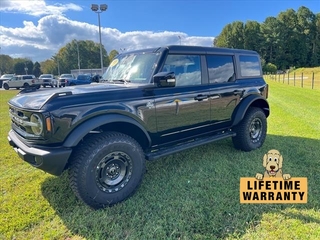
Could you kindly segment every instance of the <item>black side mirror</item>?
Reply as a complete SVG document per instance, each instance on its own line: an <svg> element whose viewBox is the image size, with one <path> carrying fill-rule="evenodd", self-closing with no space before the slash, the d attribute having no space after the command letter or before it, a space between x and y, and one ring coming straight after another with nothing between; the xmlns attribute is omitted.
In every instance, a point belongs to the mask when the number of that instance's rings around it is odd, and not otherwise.
<svg viewBox="0 0 320 240"><path fill-rule="evenodd" d="M176 83L175 75L174 72L159 72L153 76L153 80L155 84L159 87L174 87Z"/></svg>

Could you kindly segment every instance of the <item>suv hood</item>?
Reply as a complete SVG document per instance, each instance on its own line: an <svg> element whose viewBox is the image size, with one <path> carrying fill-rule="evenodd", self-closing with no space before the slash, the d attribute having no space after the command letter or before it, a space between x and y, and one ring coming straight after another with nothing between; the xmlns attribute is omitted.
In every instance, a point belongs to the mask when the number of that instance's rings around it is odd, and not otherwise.
<svg viewBox="0 0 320 240"><path fill-rule="evenodd" d="M113 84L100 83L94 84L77 86L73 86L62 88L56 89L52 89L40 91L35 91L27 93L20 92L18 95L9 100L9 104L19 108L30 109L35 109L39 110L48 102L52 99L61 96L72 95L85 94L92 93L97 94L108 91L112 91L123 90L129 88L135 88L140 85L134 84Z"/></svg>

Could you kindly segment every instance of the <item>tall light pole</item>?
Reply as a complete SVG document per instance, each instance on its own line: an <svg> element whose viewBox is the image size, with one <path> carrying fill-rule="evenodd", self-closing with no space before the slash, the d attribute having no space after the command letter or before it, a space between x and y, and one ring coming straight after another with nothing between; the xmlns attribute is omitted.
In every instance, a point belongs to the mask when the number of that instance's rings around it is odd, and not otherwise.
<svg viewBox="0 0 320 240"><path fill-rule="evenodd" d="M0 53L1 61L0 59L1 63L0 70L0 75L2 75L2 61L3 57L1 55L1 46L0 48Z"/></svg>
<svg viewBox="0 0 320 240"><path fill-rule="evenodd" d="M27 63L23 63L25 64L25 68L24 69L27 76L28 74L28 68L26 64Z"/></svg>
<svg viewBox="0 0 320 240"><path fill-rule="evenodd" d="M57 57L57 62L58 72L58 76L60 76L60 70L59 59Z"/></svg>
<svg viewBox="0 0 320 240"><path fill-rule="evenodd" d="M100 52L101 68L101 76L103 73L103 60L102 49L101 36L101 32L100 17L100 13L102 13L102 12L107 10L108 7L107 4L100 4L100 6L97 4L91 4L91 10L98 14L99 33L100 47Z"/></svg>
<svg viewBox="0 0 320 240"><path fill-rule="evenodd" d="M76 40L77 47L78 61L78 70L79 68L78 72L80 75L80 62L79 49L78 41Z"/></svg>

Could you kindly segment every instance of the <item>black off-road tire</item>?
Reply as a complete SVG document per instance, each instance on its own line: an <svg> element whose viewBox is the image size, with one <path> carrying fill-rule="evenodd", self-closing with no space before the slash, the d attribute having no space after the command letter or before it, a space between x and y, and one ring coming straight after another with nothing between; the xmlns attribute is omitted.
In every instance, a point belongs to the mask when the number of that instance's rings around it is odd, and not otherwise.
<svg viewBox="0 0 320 240"><path fill-rule="evenodd" d="M71 164L69 170L69 178L71 187L78 198L94 209L102 208L113 205L126 199L134 193L140 185L145 171L145 157L142 149L138 143L131 137L121 133L115 132L104 132L106 133L96 134L88 137L77 146L71 158Z"/></svg>
<svg viewBox="0 0 320 240"><path fill-rule="evenodd" d="M6 82L3 86L3 87L5 90L9 90L9 86Z"/></svg>
<svg viewBox="0 0 320 240"><path fill-rule="evenodd" d="M235 148L244 151L249 151L254 150L261 147L265 140L267 132L267 123L266 116L262 109L255 107L251 107L247 110L246 114L240 123L232 129L236 132L236 136L232 138L233 144Z"/></svg>
<svg viewBox="0 0 320 240"><path fill-rule="evenodd" d="M23 88L29 88L30 86L28 83L24 83L23 86Z"/></svg>

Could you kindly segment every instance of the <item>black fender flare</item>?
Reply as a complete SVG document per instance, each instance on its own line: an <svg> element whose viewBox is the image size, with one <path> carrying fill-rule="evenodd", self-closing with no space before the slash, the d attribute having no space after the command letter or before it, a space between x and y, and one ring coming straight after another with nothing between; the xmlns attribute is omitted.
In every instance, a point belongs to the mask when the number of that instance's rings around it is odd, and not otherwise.
<svg viewBox="0 0 320 240"><path fill-rule="evenodd" d="M232 118L232 126L234 126L238 124L244 117L249 107L253 106L258 107L260 107L264 112L267 118L269 116L270 112L269 105L267 101L264 97L257 95L251 95L246 97L238 104L238 105L233 113Z"/></svg>
<svg viewBox="0 0 320 240"><path fill-rule="evenodd" d="M133 119L129 117L123 115L117 114L105 114L107 115L102 115L89 119L86 121L77 126L67 137L64 142L63 146L67 148L73 147L77 146L80 141L91 131L101 126L109 123L118 122L123 122L132 124L139 128L145 135L150 145L151 143L151 139L148 133L145 129L140 123Z"/></svg>

